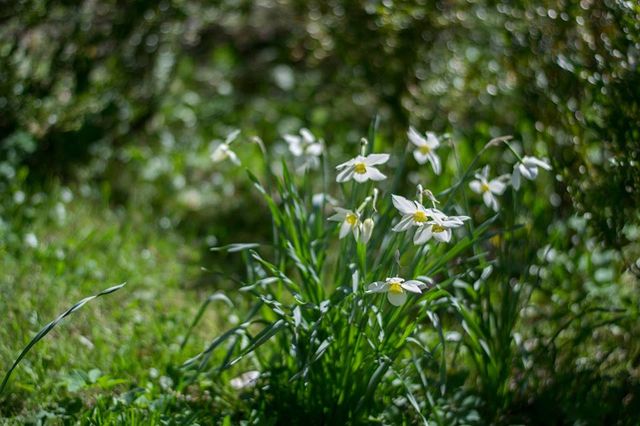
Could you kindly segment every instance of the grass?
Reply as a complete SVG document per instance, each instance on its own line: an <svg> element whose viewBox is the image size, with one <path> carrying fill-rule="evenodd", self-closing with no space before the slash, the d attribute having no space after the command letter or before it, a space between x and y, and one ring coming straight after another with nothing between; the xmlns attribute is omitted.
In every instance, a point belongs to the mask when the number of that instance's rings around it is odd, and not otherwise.
<svg viewBox="0 0 640 426"><path fill-rule="evenodd" d="M40 328L78 300L114 284L126 281L128 285L118 292L94 301L66 319L31 350L13 373L6 392L0 396L0 416L20 424L49 414L61 418L72 417L80 411L89 409L97 403L102 391L116 395L136 387L167 382L167 367L179 364L190 354L201 350L201 339L192 338L182 350L181 341L198 307L208 295L208 289L193 284L202 280L199 262L201 256L186 237L171 229L162 229L133 206L111 210L104 200L93 196L85 197L56 185L45 197L28 195L24 203L12 206L12 212L3 226L0 241L0 270L5 271L0 277L0 365L4 373L22 349ZM216 318L208 310L199 324L200 331L215 332Z"/></svg>

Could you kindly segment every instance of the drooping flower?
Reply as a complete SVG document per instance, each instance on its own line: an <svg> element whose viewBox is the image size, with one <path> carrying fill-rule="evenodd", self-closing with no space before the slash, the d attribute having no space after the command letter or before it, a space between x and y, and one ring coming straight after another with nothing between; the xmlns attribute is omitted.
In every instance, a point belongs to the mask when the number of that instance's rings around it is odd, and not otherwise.
<svg viewBox="0 0 640 426"><path fill-rule="evenodd" d="M235 153L230 148L231 143L235 140L240 133L240 130L235 130L226 137L224 142L219 143L213 151L211 155L211 160L216 163L221 162L228 159L237 165L240 165L240 161Z"/></svg>
<svg viewBox="0 0 640 426"><path fill-rule="evenodd" d="M397 306L401 306L406 302L407 296L407 292L417 293L418 294L422 293L421 287L425 285L418 280L412 280L406 281L402 278L398 277L391 277L383 281L377 281L369 284L367 293L387 293L387 298L392 305Z"/></svg>
<svg viewBox="0 0 640 426"><path fill-rule="evenodd" d="M538 166L546 170L551 170L551 166L546 162L532 156L524 156L519 162L515 164L512 176L512 185L517 191L520 187L521 181L521 175L530 180L535 180L538 174Z"/></svg>
<svg viewBox="0 0 640 426"><path fill-rule="evenodd" d="M389 158L389 154L370 154L367 156L359 155L353 159L352 159L335 167L339 172L337 176L337 182L346 182L352 179L360 183L365 182L368 180L379 181L383 180L387 177L374 166L386 163Z"/></svg>
<svg viewBox="0 0 640 426"><path fill-rule="evenodd" d="M307 128L302 128L300 131L300 135L286 134L282 136L288 144L289 150L293 155L301 160L301 164L298 168L299 171L303 171L309 168L314 169L319 167L320 163L319 159L324 149L324 145L322 139L317 139Z"/></svg>
<svg viewBox="0 0 640 426"><path fill-rule="evenodd" d="M499 205L496 195L500 195L504 193L506 186L505 180L508 179L508 175L504 175L490 180L488 179L490 167L488 165L483 168L481 173L474 174L476 179L471 181L469 184L470 189L476 193L481 194L484 202L487 207L491 208L495 211L498 211Z"/></svg>
<svg viewBox="0 0 640 426"><path fill-rule="evenodd" d="M412 127L410 127L407 133L410 142L416 146L413 152L414 157L419 164L424 164L428 161L437 175L441 174L441 162L439 157L435 151L441 145L436 135L432 132L426 132L424 137Z"/></svg>
<svg viewBox="0 0 640 426"><path fill-rule="evenodd" d="M339 207L333 207L337 213L327 219L331 221L341 222L339 234L339 238L341 239L347 236L351 230L357 242L359 240L362 223L360 220L360 214L356 212L346 209Z"/></svg>

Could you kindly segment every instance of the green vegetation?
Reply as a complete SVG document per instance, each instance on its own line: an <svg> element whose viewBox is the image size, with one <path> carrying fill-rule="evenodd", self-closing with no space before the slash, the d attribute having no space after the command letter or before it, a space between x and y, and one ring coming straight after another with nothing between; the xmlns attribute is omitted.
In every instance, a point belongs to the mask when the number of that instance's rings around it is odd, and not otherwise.
<svg viewBox="0 0 640 426"><path fill-rule="evenodd" d="M638 424L640 401L640 8L636 2L619 0L453 1L267 1L55 2L26 0L0 7L0 375L4 375L37 332L81 299L126 281L126 286L92 301L60 322L24 356L0 394L0 424L32 424ZM447 220L430 210L401 232L392 231L403 217L392 193L467 220L454 224L450 241L412 241L414 232ZM361 153L391 154L376 166L388 178L364 183L344 182L337 166ZM524 155L544 159L534 179L523 177L519 191L510 182ZM419 294L385 281L396 276L421 282ZM407 135L410 125L437 148L412 146ZM348 235L339 235L345 215L330 221L337 207L351 210ZM495 206L481 183L485 164L492 187ZM390 302L400 294L409 296L399 307Z"/></svg>

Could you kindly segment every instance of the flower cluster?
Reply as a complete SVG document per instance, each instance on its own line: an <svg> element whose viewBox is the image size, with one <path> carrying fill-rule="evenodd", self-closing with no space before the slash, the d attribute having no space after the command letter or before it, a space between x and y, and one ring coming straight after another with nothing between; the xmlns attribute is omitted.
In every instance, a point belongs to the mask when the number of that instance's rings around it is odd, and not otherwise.
<svg viewBox="0 0 640 426"><path fill-rule="evenodd" d="M391 230L398 233L413 233L412 241L416 245L423 245L432 240L441 243L447 243L451 241L454 229L461 227L471 218L465 215L450 215L437 208L438 201L432 193L418 185L417 200L410 200L400 195L392 194L391 199L393 205L401 215ZM490 179L490 167L486 165L469 183L470 189L481 196L487 207L498 211L500 204L497 197L504 193L510 181L515 190L519 190L521 177L532 180L538 175L538 168L549 170L550 166L546 162L530 156L519 157L511 175L502 175ZM367 141L362 138L362 149L360 155L337 166L337 183L345 183L352 180L358 184L383 181L387 177L377 168L389 161L391 155L383 153L366 153ZM335 213L328 220L339 222L339 236L341 240L351 233L357 242L366 244L370 240L374 224L373 217L363 219L363 212L371 199L370 195L357 209L334 207ZM435 174L442 173L442 164L436 150L441 147L441 142L433 132L420 133L411 126L407 134L414 158L421 165L429 163ZM385 280L370 283L367 293L378 293L385 292L390 303L396 306L404 304L407 298L407 292L420 294L425 286L420 280L406 280L399 277L392 277ZM290 149L300 156L303 151L302 140L313 143L312 135L290 138ZM426 208L423 204L424 195L431 202L431 206Z"/></svg>

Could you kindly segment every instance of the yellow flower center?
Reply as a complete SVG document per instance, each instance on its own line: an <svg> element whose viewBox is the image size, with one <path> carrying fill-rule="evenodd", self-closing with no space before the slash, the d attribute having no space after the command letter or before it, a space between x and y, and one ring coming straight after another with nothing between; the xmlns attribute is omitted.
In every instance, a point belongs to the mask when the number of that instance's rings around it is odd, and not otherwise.
<svg viewBox="0 0 640 426"><path fill-rule="evenodd" d="M490 189L488 184L483 182L482 184L481 182L481 192L484 192L482 193L489 191Z"/></svg>
<svg viewBox="0 0 640 426"><path fill-rule="evenodd" d="M431 148L427 145L422 145L417 149L424 155L428 154L431 152Z"/></svg>
<svg viewBox="0 0 640 426"><path fill-rule="evenodd" d="M390 293L399 294L403 293L404 291L400 283L396 282L393 282L389 284L389 288L388 290Z"/></svg>
<svg viewBox="0 0 640 426"><path fill-rule="evenodd" d="M413 218L415 222L422 223L426 222L428 218L426 213L423 211L418 210L413 214Z"/></svg>
<svg viewBox="0 0 640 426"><path fill-rule="evenodd" d="M437 224L434 224L432 227L432 232L437 233L444 232L445 230L446 229L442 226Z"/></svg>
<svg viewBox="0 0 640 426"><path fill-rule="evenodd" d="M355 214L351 213L348 213L345 218L346 222L350 225L354 227L357 222L358 218Z"/></svg>
<svg viewBox="0 0 640 426"><path fill-rule="evenodd" d="M354 164L354 171L359 174L363 174L366 173L366 167L365 163L361 162Z"/></svg>

